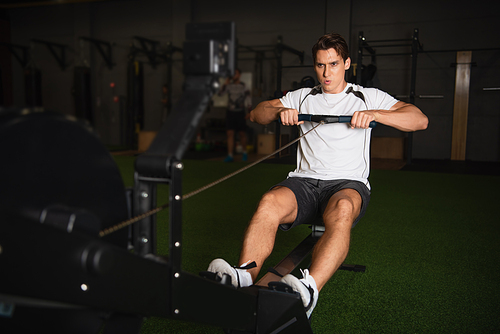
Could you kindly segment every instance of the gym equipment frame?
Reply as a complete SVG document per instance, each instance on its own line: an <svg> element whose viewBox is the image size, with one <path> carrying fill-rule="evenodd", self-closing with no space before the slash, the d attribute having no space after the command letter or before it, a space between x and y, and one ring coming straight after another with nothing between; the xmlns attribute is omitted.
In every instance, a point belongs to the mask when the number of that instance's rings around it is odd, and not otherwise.
<svg viewBox="0 0 500 334"><path fill-rule="evenodd" d="M415 28L411 39L376 40L372 40L370 45L364 35L363 31L359 31L358 36L357 72L356 81L357 84L361 84L363 58L364 54L364 50L368 51L373 63L377 56L390 56L411 55L411 61L410 88L409 101L411 104L415 104L415 90L416 84L417 62L418 53L423 50L422 46L419 40L419 29ZM413 133L410 132L406 134L407 138L406 145L406 162L409 166L412 162L413 142ZM411 47L411 52L401 53L387 53L377 54L375 48L381 48L386 47L392 48L395 47ZM396 43L403 43L401 44L394 44Z"/></svg>

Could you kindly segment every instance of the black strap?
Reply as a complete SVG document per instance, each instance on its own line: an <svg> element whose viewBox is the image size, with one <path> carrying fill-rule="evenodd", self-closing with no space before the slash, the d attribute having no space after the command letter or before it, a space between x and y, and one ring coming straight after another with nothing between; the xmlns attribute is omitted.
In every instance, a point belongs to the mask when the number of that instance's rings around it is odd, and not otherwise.
<svg viewBox="0 0 500 334"><path fill-rule="evenodd" d="M247 264L239 267L233 267L236 269L244 269L246 270L251 269L257 267L256 262L254 261L252 262Z"/></svg>
<svg viewBox="0 0 500 334"><path fill-rule="evenodd" d="M247 264L239 267L233 267L236 269L241 269L246 270L251 269L257 267L256 262L254 261L252 262ZM241 286L240 276L238 272L236 274L238 281L238 287L242 287Z"/></svg>
<svg viewBox="0 0 500 334"><path fill-rule="evenodd" d="M351 85L347 90L345 94L354 93L352 94L359 98L366 104L365 97L364 99L364 94L360 91L355 91Z"/></svg>
<svg viewBox="0 0 500 334"><path fill-rule="evenodd" d="M269 267L267 271L276 275L282 278L283 277L285 277L277 271L277 270L272 267Z"/></svg>
<svg viewBox="0 0 500 334"><path fill-rule="evenodd" d="M308 286L302 282L302 283L308 290L310 294L310 298L309 303L305 308L306 313L312 307L314 300L314 289L310 286Z"/></svg>

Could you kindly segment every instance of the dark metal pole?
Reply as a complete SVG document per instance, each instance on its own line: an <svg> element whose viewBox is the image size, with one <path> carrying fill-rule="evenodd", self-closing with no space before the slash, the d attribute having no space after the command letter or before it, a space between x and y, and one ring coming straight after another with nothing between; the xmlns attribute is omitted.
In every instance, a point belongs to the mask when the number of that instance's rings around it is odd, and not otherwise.
<svg viewBox="0 0 500 334"><path fill-rule="evenodd" d="M152 215L133 225L133 244L136 254L143 256L150 254L156 254L156 215ZM155 208L157 203L157 189L155 183L147 182L141 179L137 172L135 175L135 180L133 202L133 215L136 216L143 214Z"/></svg>
<svg viewBox="0 0 500 334"><path fill-rule="evenodd" d="M359 31L358 38L358 53L357 57L356 74L356 82L359 86L361 83L362 71L363 51L364 40L363 31Z"/></svg>
<svg viewBox="0 0 500 334"><path fill-rule="evenodd" d="M170 198L169 200L170 206L169 213L170 217L169 246L169 250L170 262L174 275L180 273L181 269L182 229L182 176L183 164L179 161L174 161L171 166Z"/></svg>
<svg viewBox="0 0 500 334"><path fill-rule="evenodd" d="M415 103L416 75L417 71L417 58L419 49L419 45L418 34L419 32L417 27L414 30L412 41L412 60L411 71L410 94L410 103L413 104ZM406 163L411 166L412 160L413 138L413 133L409 131L407 138L407 152Z"/></svg>
<svg viewBox="0 0 500 334"><path fill-rule="evenodd" d="M280 96L275 96L275 98L277 98L281 96L282 89L282 61L283 51L282 38L280 35L278 38L278 42L276 47L277 69L277 80L276 93L280 95ZM278 150L280 146L281 131L280 126L279 124L275 122L276 123L275 128L275 150ZM278 152L275 156L276 159L280 157Z"/></svg>

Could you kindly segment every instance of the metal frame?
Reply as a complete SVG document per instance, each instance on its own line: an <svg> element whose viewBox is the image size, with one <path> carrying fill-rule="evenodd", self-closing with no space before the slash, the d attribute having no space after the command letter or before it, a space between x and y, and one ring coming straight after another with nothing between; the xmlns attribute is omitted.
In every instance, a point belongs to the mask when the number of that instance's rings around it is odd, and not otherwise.
<svg viewBox="0 0 500 334"><path fill-rule="evenodd" d="M66 49L69 47L66 45L60 44L41 40L37 39L31 39L31 42L42 44L44 44L49 50L56 60L58 64L63 71L65 70L67 66L66 61ZM56 51L58 50L59 52Z"/></svg>
<svg viewBox="0 0 500 334"><path fill-rule="evenodd" d="M283 39L282 36L278 36L276 45L269 45L247 46L238 45L243 51L241 52L254 52L256 55L257 66L257 71L260 75L260 80L262 77L261 73L262 69L261 62L265 59L274 59L277 61L276 76L276 92L282 92L282 73L284 68L304 67L304 51L300 51L283 43ZM289 52L299 57L300 62L300 66L283 66L282 62L284 52ZM281 132L279 124L275 121L275 150L278 150L280 146ZM271 51L274 53L274 57L270 58L265 58L265 51ZM274 158L279 158L279 154L278 152Z"/></svg>
<svg viewBox="0 0 500 334"><path fill-rule="evenodd" d="M89 42L95 46L105 62L109 70L110 69L111 70L116 64L113 62L112 43L104 41L86 37L81 36L79 39L82 40Z"/></svg>
<svg viewBox="0 0 500 334"><path fill-rule="evenodd" d="M282 65L283 51L287 51L292 53L298 56L300 61L301 66L303 66L304 58L304 51L299 51L286 45L282 44L282 36L278 36L278 42L276 47L277 65L277 91L282 91L282 71L285 67ZM277 150L281 145L281 129L278 123L276 121L275 134L275 149ZM279 158L279 154L276 154L275 158L277 159ZM294 129L296 135L298 130ZM294 152L295 148L292 149Z"/></svg>
<svg viewBox="0 0 500 334"><path fill-rule="evenodd" d="M358 46L356 83L361 85L362 71L362 63L365 49L372 58L372 62L375 62L376 57L385 56L406 56L410 55L412 58L410 81L410 103L414 104L415 100L416 75L417 71L417 61L418 53L424 51L419 40L419 32L418 28L415 28L411 39L378 40L367 41L362 31L359 31L358 38ZM406 150L407 153L406 162L409 166L412 162L413 140L413 133L407 133ZM390 48L393 47L411 47L411 52L395 53L376 53L376 48Z"/></svg>
<svg viewBox="0 0 500 334"><path fill-rule="evenodd" d="M0 42L0 46L4 46L7 47L12 54L21 65L25 69L29 62L29 52L30 48L26 46L19 45L8 43ZM20 54L16 51L19 50L21 54Z"/></svg>
<svg viewBox="0 0 500 334"><path fill-rule="evenodd" d="M279 281L281 277L291 273L297 276L300 276L299 268L308 268L311 263L311 256L312 250L316 243L323 234L325 230L324 225L310 225L312 232L295 248L273 268L274 269L266 274L255 284L261 286L267 286L270 282ZM359 272L366 272L366 266L362 265L358 265L342 264L337 270L345 270Z"/></svg>

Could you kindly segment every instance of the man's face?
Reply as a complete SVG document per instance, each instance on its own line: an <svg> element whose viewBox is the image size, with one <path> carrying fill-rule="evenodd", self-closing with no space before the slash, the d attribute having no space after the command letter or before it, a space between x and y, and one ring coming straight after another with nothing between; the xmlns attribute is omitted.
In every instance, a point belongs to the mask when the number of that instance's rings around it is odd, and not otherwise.
<svg viewBox="0 0 500 334"><path fill-rule="evenodd" d="M239 70L235 70L233 78L232 78L234 82L238 81L240 79L241 73L240 74Z"/></svg>
<svg viewBox="0 0 500 334"><path fill-rule="evenodd" d="M342 92L346 85L345 76L345 71L349 69L351 61L349 57L345 62L339 54L332 48L327 50L318 50L316 54L316 61L314 67L316 72L317 78L321 85L324 93L334 94Z"/></svg>

